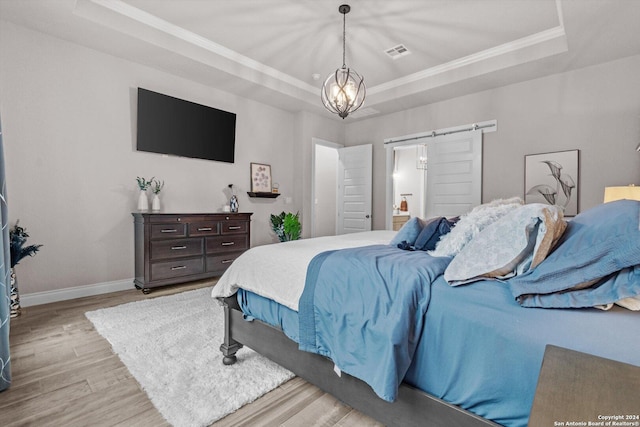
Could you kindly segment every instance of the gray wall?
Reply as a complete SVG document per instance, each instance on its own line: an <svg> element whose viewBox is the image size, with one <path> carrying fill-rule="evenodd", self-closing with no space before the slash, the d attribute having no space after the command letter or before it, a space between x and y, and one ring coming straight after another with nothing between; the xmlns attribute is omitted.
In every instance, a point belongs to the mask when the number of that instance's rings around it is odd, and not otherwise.
<svg viewBox="0 0 640 427"><path fill-rule="evenodd" d="M227 185L232 183L237 186L241 211L253 212L252 246L275 241L268 223L269 214L284 210L301 211L301 194L294 195L294 146L300 143L295 134L295 114L242 98L166 73L73 44L3 21L0 30L0 106L3 118L10 222L19 221L31 234L30 242L44 245L35 258L24 260L18 267L22 294L113 282L133 278L133 220L131 214L137 207L136 176L157 177L167 182L160 198L166 211L193 212L217 212L228 202ZM135 151L136 91L138 86L237 113L236 159L234 164L173 157ZM248 199L250 161L272 165L273 180L279 183L282 196L277 199ZM291 198L291 204L285 205L286 197Z"/></svg>
<svg viewBox="0 0 640 427"><path fill-rule="evenodd" d="M311 156L314 137L349 145L374 143L374 229L385 228L385 138L497 118L499 131L484 136L483 200L523 194L524 154L580 149L580 210L600 204L605 185L640 184L640 155L634 151L640 137L640 55L600 65L478 93L359 122L337 121L306 112L290 113L175 76L38 33L3 21L0 27L0 106L3 118L10 222L19 219L32 235L30 242L45 244L37 256L18 265L23 294L129 279L133 276L133 242L131 213L137 205L135 176L155 176L167 181L162 199L165 209L196 212L217 211L227 202L226 185L233 182L238 188L241 211L253 211L252 245L274 242L268 223L268 214L283 211L301 212L304 236L308 236L311 204ZM236 164L230 164L135 152L135 91L138 86L238 113ZM249 185L249 162L269 163L283 196L276 200L251 200L245 195Z"/></svg>
<svg viewBox="0 0 640 427"><path fill-rule="evenodd" d="M374 170L373 193L374 229L383 229L385 225L385 150L382 141L387 138L494 119L498 120L498 131L484 135L483 202L503 197L524 195L524 155L575 149L580 149L579 207L581 211L602 203L604 186L617 185L640 184L640 154L634 151L640 139L640 55L452 99L384 116L347 124L345 145L374 144Z"/></svg>

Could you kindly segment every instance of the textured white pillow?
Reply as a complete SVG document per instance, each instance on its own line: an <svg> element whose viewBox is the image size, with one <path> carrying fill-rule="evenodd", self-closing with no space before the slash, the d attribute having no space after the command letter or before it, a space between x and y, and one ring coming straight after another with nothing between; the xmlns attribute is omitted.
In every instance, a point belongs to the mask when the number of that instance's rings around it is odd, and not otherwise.
<svg viewBox="0 0 640 427"><path fill-rule="evenodd" d="M461 250L448 266L444 274L445 279L453 286L485 278L506 278L533 268L543 261L562 235L566 227L561 207L538 203L525 205L511 211L498 220L488 226Z"/></svg>
<svg viewBox="0 0 640 427"><path fill-rule="evenodd" d="M469 213L462 215L450 233L443 236L436 246L435 250L427 252L431 255L440 257L457 255L469 241L487 226L499 219L511 211L523 205L524 201L520 198L517 197L508 199L500 199L474 207Z"/></svg>

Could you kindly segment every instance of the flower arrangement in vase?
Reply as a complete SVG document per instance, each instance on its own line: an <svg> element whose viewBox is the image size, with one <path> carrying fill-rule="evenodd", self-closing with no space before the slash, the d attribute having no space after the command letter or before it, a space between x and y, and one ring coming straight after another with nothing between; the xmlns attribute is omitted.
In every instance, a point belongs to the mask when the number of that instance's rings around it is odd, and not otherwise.
<svg viewBox="0 0 640 427"><path fill-rule="evenodd" d="M164 186L164 181L157 180L153 177L151 185L152 191L154 194L152 201L152 211L156 211L156 212L161 210L159 195Z"/></svg>
<svg viewBox="0 0 640 427"><path fill-rule="evenodd" d="M151 185L155 177L153 177L149 180L147 180L143 177L137 177L137 183L140 191L138 201L137 209L140 211L146 211L149 209L149 205L147 196L146 191Z"/></svg>
<svg viewBox="0 0 640 427"><path fill-rule="evenodd" d="M233 187L233 184L229 184L228 186L231 190L231 195L229 204L230 208L230 212L235 213L237 213L239 209L239 205L235 190Z"/></svg>

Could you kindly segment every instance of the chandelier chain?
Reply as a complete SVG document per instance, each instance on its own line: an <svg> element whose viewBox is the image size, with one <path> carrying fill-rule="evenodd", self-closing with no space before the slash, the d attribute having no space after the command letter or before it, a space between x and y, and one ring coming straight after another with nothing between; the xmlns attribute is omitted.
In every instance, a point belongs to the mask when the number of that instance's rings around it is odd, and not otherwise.
<svg viewBox="0 0 640 427"><path fill-rule="evenodd" d="M343 64L342 68L346 68L346 12L343 12Z"/></svg>

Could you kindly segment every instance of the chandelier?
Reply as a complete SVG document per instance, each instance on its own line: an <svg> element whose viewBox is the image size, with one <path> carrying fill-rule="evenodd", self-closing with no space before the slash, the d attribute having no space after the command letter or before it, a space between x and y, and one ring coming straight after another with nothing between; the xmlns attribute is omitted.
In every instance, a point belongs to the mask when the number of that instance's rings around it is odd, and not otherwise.
<svg viewBox="0 0 640 427"><path fill-rule="evenodd" d="M366 94L366 89L363 77L359 75L356 71L347 67L345 58L346 22L346 15L350 10L350 5L344 4L339 7L339 12L343 14L343 66L329 75L322 86L321 97L324 106L331 112L337 114L344 119L351 113L362 107Z"/></svg>

